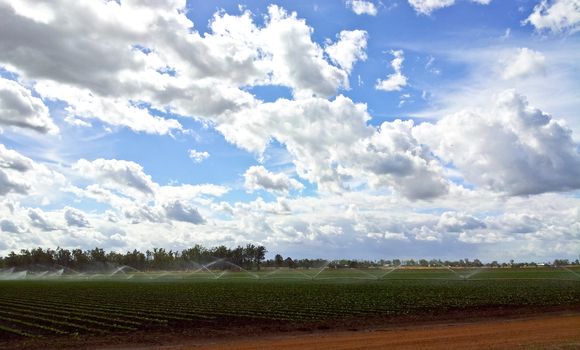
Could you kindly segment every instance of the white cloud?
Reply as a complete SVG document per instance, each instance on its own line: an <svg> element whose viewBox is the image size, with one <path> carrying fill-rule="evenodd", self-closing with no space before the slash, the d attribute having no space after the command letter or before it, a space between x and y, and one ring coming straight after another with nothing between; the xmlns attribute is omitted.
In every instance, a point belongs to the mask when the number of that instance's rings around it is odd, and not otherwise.
<svg viewBox="0 0 580 350"><path fill-rule="evenodd" d="M436 227L441 230L445 232L463 232L466 230L472 230L486 228L486 224L482 221L470 215L464 213L452 212L444 212L439 219Z"/></svg>
<svg viewBox="0 0 580 350"><path fill-rule="evenodd" d="M20 233L24 230L20 227L14 222L10 220L6 219L2 219L1 221L0 219L0 230L4 232L13 233Z"/></svg>
<svg viewBox="0 0 580 350"><path fill-rule="evenodd" d="M245 188L250 191L254 191L262 189L264 190L282 193L287 193L291 190L302 190L305 186L296 180L289 177L283 173L274 173L270 172L262 166L252 166L244 172L245 184Z"/></svg>
<svg viewBox="0 0 580 350"><path fill-rule="evenodd" d="M44 165L37 163L14 150L7 149L3 144L0 144L0 196L11 193L21 195L27 195L28 199L33 200L39 197L45 199L49 196L54 195L66 181L63 175L50 169Z"/></svg>
<svg viewBox="0 0 580 350"><path fill-rule="evenodd" d="M150 176L144 173L142 166L134 162L130 161L111 159L104 159L100 158L93 161L82 159L76 162L73 167L79 174L87 178L97 181L102 185L108 188L116 190L125 195L135 198L154 195L157 185L152 181Z"/></svg>
<svg viewBox="0 0 580 350"><path fill-rule="evenodd" d="M414 87L428 92L428 105L421 111L411 114L416 118L438 119L466 109L473 110L486 108L497 93L509 89L514 89L529 99L536 106L562 119L570 129L574 131L573 136L576 142L580 141L580 119L575 116L580 108L580 99L578 99L577 82L580 78L580 63L576 58L580 45L572 40L544 40L532 43L527 39L513 37L509 42L491 46L487 43L477 42L459 50L454 42L432 44L424 43L420 46L410 45L407 49L436 55L439 62L454 62L465 67L465 73L457 80L445 82L440 80L429 83L417 81ZM543 67L536 65L522 78L503 79L504 69L518 57L519 49L525 47L531 52L538 52L546 58Z"/></svg>
<svg viewBox="0 0 580 350"><path fill-rule="evenodd" d="M426 15L430 15L433 11L454 5L456 1L454 0L408 0L409 4L414 8L416 12L422 14ZM483 5L487 5L491 3L492 0L469 0L472 2Z"/></svg>
<svg viewBox="0 0 580 350"><path fill-rule="evenodd" d="M313 95L325 97L334 95L339 87L348 87L347 72L331 65L324 59L322 48L311 39L312 28L308 26L304 20L298 19L296 13L289 14L283 9L272 4L268 9L268 16L266 26L260 34L261 43L266 51L271 53L271 61L273 77L273 83L281 84L292 88L296 97L308 97Z"/></svg>
<svg viewBox="0 0 580 350"><path fill-rule="evenodd" d="M189 157L196 163L200 163L204 160L208 158L211 155L207 152L203 151L198 151L194 149L190 149L192 150L189 150Z"/></svg>
<svg viewBox="0 0 580 350"><path fill-rule="evenodd" d="M58 128L49 116L49 111L41 99L33 96L29 90L14 81L0 77L0 125L11 126L30 129L43 133L47 133L54 134L58 133Z"/></svg>
<svg viewBox="0 0 580 350"><path fill-rule="evenodd" d="M422 142L430 146L437 155L460 169L467 180L479 186L512 195L521 195L534 194L552 191L566 191L580 188L580 155L577 144L573 142L571 130L544 112L529 106L525 98L512 91L505 91L497 96L495 107L487 111L475 112L464 111L444 118L434 124L424 123L413 129L413 134Z"/></svg>
<svg viewBox="0 0 580 350"><path fill-rule="evenodd" d="M409 4L414 8L416 12L426 15L429 15L435 10L453 5L455 2L455 0L408 0Z"/></svg>
<svg viewBox="0 0 580 350"><path fill-rule="evenodd" d="M195 198L208 197L221 197L229 191L229 187L212 184L198 184L196 185L186 184L170 186L159 186L156 193L156 199L163 202L178 200L190 200Z"/></svg>
<svg viewBox="0 0 580 350"><path fill-rule="evenodd" d="M402 74L402 64L404 60L404 54L402 50L393 50L391 52L394 58L391 62L391 66L395 72L387 76L387 79L382 80L378 79L375 87L377 90L388 91L399 91L407 85L407 77Z"/></svg>
<svg viewBox="0 0 580 350"><path fill-rule="evenodd" d="M344 96L339 96L333 101L318 98L302 99L293 101L280 99L272 103L264 103L253 109L237 112L227 119L227 123L216 125L228 141L252 152L263 153L269 141L274 139L284 145L292 157L298 176L318 185L319 189L326 191L344 191L352 186L365 185L380 187L393 187L402 193L416 199L434 197L446 192L446 183L442 180L436 160L431 158L428 152L419 145L411 134L412 122L397 121L390 123L385 123L379 128L368 125L369 116L364 104L356 104Z"/></svg>
<svg viewBox="0 0 580 350"><path fill-rule="evenodd" d="M52 231L56 229L56 225L52 224L45 216L45 214L42 210L38 209L29 209L28 212L28 216L31 225L39 228L43 231Z"/></svg>
<svg viewBox="0 0 580 350"><path fill-rule="evenodd" d="M108 97L99 97L94 95L90 90L78 88L68 85L46 81L41 81L35 85L36 90L45 98L51 100L55 100L66 101L67 105L65 109L67 116L65 120L77 125L86 126L91 125L84 120L98 120L112 126L127 127L136 132L143 132L151 134L158 134L163 135L171 133L172 130L181 130L182 126L177 120L164 118L152 115L148 110L122 98Z"/></svg>
<svg viewBox="0 0 580 350"><path fill-rule="evenodd" d="M515 57L509 59L505 64L502 76L504 79L523 78L532 75L544 72L546 67L546 57L540 52L525 48L519 48Z"/></svg>
<svg viewBox="0 0 580 350"><path fill-rule="evenodd" d="M448 184L442 177L438 162L429 154L429 150L420 144L411 133L415 124L411 121L396 120L392 122L384 122L372 136L353 147L355 154L349 166L363 170L363 177L370 177L370 182L374 187L391 186L404 196L411 199L426 199L435 197L445 194L448 189Z"/></svg>
<svg viewBox="0 0 580 350"><path fill-rule="evenodd" d="M574 33L580 29L580 1L576 0L554 0L552 1L542 0L539 4L535 6L533 11L524 22L525 23L533 25L538 31L569 32Z"/></svg>
<svg viewBox="0 0 580 350"><path fill-rule="evenodd" d="M131 225L140 224L147 222L167 224L171 225L176 221L194 224L202 224L206 222L202 215L192 203L210 206L215 198L223 195L229 191L228 187L210 184L193 185L189 184L162 186L152 181L150 176L144 172L142 166L136 163L127 161L98 159L92 162L81 159L72 167L87 180L96 181L83 188L68 186L67 191L81 198L88 198L107 205L114 209L106 215L109 222L112 214L113 222L119 222L119 216L127 219Z"/></svg>
<svg viewBox="0 0 580 350"><path fill-rule="evenodd" d="M29 185L23 183L16 179L11 178L6 172L0 169L0 196L10 193L26 194L29 189Z"/></svg>
<svg viewBox="0 0 580 350"><path fill-rule="evenodd" d="M19 172L25 172L33 169L33 161L30 159L22 155L14 150L7 149L3 144L0 144L0 168L8 169L13 170Z"/></svg>
<svg viewBox="0 0 580 350"><path fill-rule="evenodd" d="M167 218L175 220L180 221L188 222L194 224L201 224L205 223L205 221L197 209L185 203L178 201L172 201L174 202L167 203L163 205Z"/></svg>
<svg viewBox="0 0 580 350"><path fill-rule="evenodd" d="M378 11L377 8L373 2L364 0L347 0L346 3L351 9L354 13L358 15L362 15L364 14L372 16L376 16Z"/></svg>
<svg viewBox="0 0 580 350"><path fill-rule="evenodd" d="M83 212L77 209L69 207L64 208L64 217L66 222L68 226L81 227L88 227L91 225Z"/></svg>
<svg viewBox="0 0 580 350"><path fill-rule="evenodd" d="M347 72L350 73L355 62L359 60L364 61L367 57L365 51L367 44L367 32L362 30L355 30L351 31L341 31L339 35L339 40L335 43L325 48L325 52L328 54L332 61L336 63Z"/></svg>
<svg viewBox="0 0 580 350"><path fill-rule="evenodd" d="M343 32L344 39L335 44L332 57L339 67L328 62L323 49L312 38L313 29L296 15L274 5L270 5L261 27L255 23L251 12L245 11L238 16L217 12L210 21L208 33L193 30L193 24L185 15L185 1L138 4L134 2L99 2L84 4L69 0L60 0L36 5L31 2L0 4L0 13L6 20L0 38L0 60L6 69L34 82L34 88L44 98L66 102L65 120L75 125L89 126L88 121L95 119L112 126L127 127L134 131L158 134L169 134L183 129L177 120L163 117L167 112L214 121L224 114L259 104L252 95L242 89L254 85L282 85L291 88L295 97L334 96L340 88L349 88L348 74L355 60L364 58L363 49L366 43L361 31Z"/></svg>

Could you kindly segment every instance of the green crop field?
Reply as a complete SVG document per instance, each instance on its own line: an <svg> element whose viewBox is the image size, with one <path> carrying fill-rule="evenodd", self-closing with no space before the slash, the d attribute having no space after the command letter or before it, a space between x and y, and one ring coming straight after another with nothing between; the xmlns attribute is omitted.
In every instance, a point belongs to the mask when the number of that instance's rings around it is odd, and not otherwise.
<svg viewBox="0 0 580 350"><path fill-rule="evenodd" d="M224 319L291 322L304 324L355 317L379 317L429 313L444 313L451 310L465 310L488 307L580 306L580 271L548 268L526 269L479 269L451 270L441 268L437 269L358 270L354 269L289 271L281 270L254 272L147 273L63 277L56 279L30 279L0 281L0 342L28 338L110 334L176 326L191 327Z"/></svg>

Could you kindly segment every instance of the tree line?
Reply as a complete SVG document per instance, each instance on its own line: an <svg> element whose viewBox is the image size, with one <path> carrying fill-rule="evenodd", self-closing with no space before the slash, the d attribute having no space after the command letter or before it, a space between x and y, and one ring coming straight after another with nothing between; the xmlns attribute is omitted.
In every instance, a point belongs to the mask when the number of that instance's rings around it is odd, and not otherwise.
<svg viewBox="0 0 580 350"><path fill-rule="evenodd" d="M117 266L127 266L141 271L160 270L186 270L197 269L202 264L208 264L220 259L232 263L226 266L231 268L235 265L247 269L259 269L265 258L267 251L265 246L250 244L231 249L222 245L211 248L206 248L200 245L179 251L156 248L142 252L137 250L129 251L123 254L113 251L107 252L103 249L98 247L90 250L74 249L70 250L61 248L51 249L36 248L31 250L23 249L18 253L12 252L4 257L0 257L0 268L18 268L31 270L53 268L62 268L77 271L92 271L105 270Z"/></svg>
<svg viewBox="0 0 580 350"><path fill-rule="evenodd" d="M568 259L556 259L552 262L545 262L541 263L531 262L515 262L513 259L508 262L503 262L493 261L484 263L477 259L471 260L467 258L453 261L449 260L433 259L428 260L426 259L410 259L406 260L396 259L389 260L385 259L373 260L362 260L340 259L329 262L323 259L304 259L294 260L290 257L284 258L278 253L274 259L265 261L263 265L269 267L307 268L314 267L320 267L326 265L332 268L363 268L396 267L400 266L411 267L434 267L471 268L481 268L485 267L492 268L504 268L511 267L515 268L545 266L557 266L580 265L580 259L572 261Z"/></svg>
<svg viewBox="0 0 580 350"><path fill-rule="evenodd" d="M331 261L320 259L295 259L278 254L272 259L265 260L267 249L260 245L249 244L232 248L221 245L216 247L208 248L198 245L180 251L157 248L143 252L136 250L120 253L113 251L107 252L103 249L98 247L90 250L74 249L70 250L61 248L51 249L36 248L31 250L23 249L18 253L12 252L4 257L0 257L0 268L10 268L31 270L68 269L81 272L109 270L115 267L126 266L142 271L165 270L187 270L198 269L203 265L213 264L212 268L225 269L234 269L238 267L248 270L258 270L262 267L273 268L319 268L326 266L333 268L371 268L404 266L415 267L470 267L474 268L485 267L497 268L504 267L532 267L544 265L560 266L573 265L580 265L580 260L557 259L552 262L539 263L533 262L499 262L495 261L484 263L477 259L461 259L456 261L435 259L401 260L402 259L358 260L342 259ZM222 261L228 263L215 263Z"/></svg>

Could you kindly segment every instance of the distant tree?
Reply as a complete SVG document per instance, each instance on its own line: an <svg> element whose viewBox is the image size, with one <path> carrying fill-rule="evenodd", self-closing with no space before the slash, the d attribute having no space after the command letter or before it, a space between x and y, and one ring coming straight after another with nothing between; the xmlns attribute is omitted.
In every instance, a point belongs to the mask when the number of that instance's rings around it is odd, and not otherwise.
<svg viewBox="0 0 580 350"><path fill-rule="evenodd" d="M284 260L281 254L276 254L274 260L274 265L279 268L280 266L281 268L284 264Z"/></svg>
<svg viewBox="0 0 580 350"><path fill-rule="evenodd" d="M570 265L570 263L568 259L555 259L553 263L554 266L563 266Z"/></svg>
<svg viewBox="0 0 580 350"><path fill-rule="evenodd" d="M106 262L111 263L115 265L126 265L124 262L125 258L124 260L125 256L124 255L117 252L112 251L106 254Z"/></svg>
<svg viewBox="0 0 580 350"><path fill-rule="evenodd" d="M91 249L89 253L90 257L90 260L95 263L103 263L107 262L106 255L105 251L101 248L96 247L98 248Z"/></svg>
<svg viewBox="0 0 580 350"><path fill-rule="evenodd" d="M134 268L140 270L144 270L146 267L146 255L136 250L132 251L134 252L128 252L124 255L123 260L123 264Z"/></svg>
<svg viewBox="0 0 580 350"><path fill-rule="evenodd" d="M72 254L69 250L60 248L61 247L57 247L55 255L55 261L58 265L66 267L71 267L73 264L73 258Z"/></svg>
<svg viewBox="0 0 580 350"><path fill-rule="evenodd" d="M266 248L263 246L259 246L255 248L254 260L257 266L257 270L259 271L261 262L265 259L265 255L267 252Z"/></svg>
<svg viewBox="0 0 580 350"><path fill-rule="evenodd" d="M220 245L222 246L215 247L210 250L211 251L211 255L217 258L228 258L229 256L230 251L229 250L226 246Z"/></svg>
<svg viewBox="0 0 580 350"><path fill-rule="evenodd" d="M80 269L84 268L89 264L90 260L88 254L87 254L80 249L73 249L72 251L73 265L75 269Z"/></svg>

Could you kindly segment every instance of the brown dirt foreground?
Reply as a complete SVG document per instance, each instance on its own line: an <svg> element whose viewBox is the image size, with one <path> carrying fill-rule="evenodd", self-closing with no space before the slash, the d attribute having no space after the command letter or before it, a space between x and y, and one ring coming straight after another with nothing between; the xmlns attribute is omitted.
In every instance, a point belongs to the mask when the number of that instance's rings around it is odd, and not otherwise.
<svg viewBox="0 0 580 350"><path fill-rule="evenodd" d="M163 349L179 350L200 349L223 350L277 349L284 350L290 349L315 350L376 349L512 349L580 349L580 314L572 315L555 315L523 319L507 320L492 320L462 323L414 326L395 329L354 332L339 332L257 339L243 339L224 341L200 345L184 345L165 347Z"/></svg>

